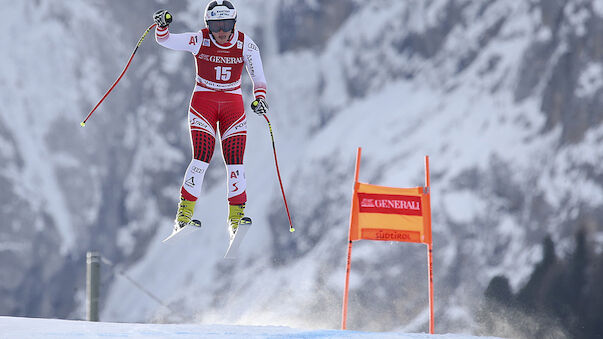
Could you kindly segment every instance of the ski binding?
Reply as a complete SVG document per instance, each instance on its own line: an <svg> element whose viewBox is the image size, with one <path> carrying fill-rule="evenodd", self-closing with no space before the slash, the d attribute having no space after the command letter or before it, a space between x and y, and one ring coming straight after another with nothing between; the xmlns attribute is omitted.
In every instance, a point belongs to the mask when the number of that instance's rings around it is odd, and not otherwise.
<svg viewBox="0 0 603 339"><path fill-rule="evenodd" d="M201 222L198 220L191 220L188 224L183 227L178 228L174 228L171 234L161 242L165 242L164 243L179 233L183 230L188 226L201 227Z"/></svg>

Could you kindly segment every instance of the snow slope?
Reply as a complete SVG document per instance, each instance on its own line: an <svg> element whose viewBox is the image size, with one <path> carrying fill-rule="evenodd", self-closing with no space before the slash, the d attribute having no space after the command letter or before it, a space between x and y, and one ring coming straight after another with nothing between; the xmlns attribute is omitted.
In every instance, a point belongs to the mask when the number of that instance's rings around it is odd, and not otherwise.
<svg viewBox="0 0 603 339"><path fill-rule="evenodd" d="M358 338L407 339L425 339L430 338L453 339L473 339L478 338L489 339L496 339L493 337L480 337L453 334L439 335L392 333L376 333L352 331L326 330L302 330L285 327L267 326L200 325L192 324L144 324L93 322L46 319L0 317L1 339L82 338L224 338L235 339L290 338Z"/></svg>

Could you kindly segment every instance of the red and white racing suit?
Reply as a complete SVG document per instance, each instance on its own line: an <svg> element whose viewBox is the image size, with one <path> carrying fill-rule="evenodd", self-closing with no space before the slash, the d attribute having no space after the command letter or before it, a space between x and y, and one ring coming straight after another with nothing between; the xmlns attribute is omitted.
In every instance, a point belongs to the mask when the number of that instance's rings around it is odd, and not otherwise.
<svg viewBox="0 0 603 339"><path fill-rule="evenodd" d="M182 197L193 202L200 196L203 179L214 151L216 138L219 130L222 144L223 155L227 170L228 192L228 200L231 205L245 203L247 199L244 167L243 163L247 130L246 117L242 98L241 83L242 70L245 65L253 83L255 97L266 97L266 83L258 46L247 35L235 30L227 44L220 46L206 28L197 32L177 34L170 33L167 27L163 28L156 27L156 40L160 45L174 50L187 51L194 55L196 63L196 83L190 103L188 116L190 133L193 151L193 158L187 169L181 190Z"/></svg>

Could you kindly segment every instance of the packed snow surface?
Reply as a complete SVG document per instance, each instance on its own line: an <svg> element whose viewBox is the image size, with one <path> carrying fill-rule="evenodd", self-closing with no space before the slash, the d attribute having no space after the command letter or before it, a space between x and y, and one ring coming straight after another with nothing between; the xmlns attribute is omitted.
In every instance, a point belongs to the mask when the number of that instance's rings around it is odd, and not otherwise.
<svg viewBox="0 0 603 339"><path fill-rule="evenodd" d="M32 338L137 338L276 338L384 338L411 339L434 338L457 339L485 338L496 339L495 337L477 337L468 335L448 334L439 335L374 332L367 332L332 330L302 330L279 326L252 326L218 325L176 324L146 324L91 322L81 321L31 318L0 317L1 339L8 339L17 338L21 339Z"/></svg>

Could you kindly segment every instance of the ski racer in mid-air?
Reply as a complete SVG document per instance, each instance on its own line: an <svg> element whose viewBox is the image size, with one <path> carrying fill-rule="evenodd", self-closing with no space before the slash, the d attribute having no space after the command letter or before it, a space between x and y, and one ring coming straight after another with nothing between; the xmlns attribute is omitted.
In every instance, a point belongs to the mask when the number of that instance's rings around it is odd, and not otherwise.
<svg viewBox="0 0 603 339"><path fill-rule="evenodd" d="M266 114L268 107L266 100L266 82L258 47L250 37L236 29L237 12L232 3L225 0L212 0L206 7L204 18L206 27L197 32L175 34L170 32L168 28L173 16L166 10L157 11L154 15L156 40L160 45L170 49L192 53L196 64L196 82L191 99L188 113L189 127L192 146L192 159L186 171L180 193L180 200L174 227L174 232L190 224L194 212L195 204L201 194L203 180L213 154L218 133L222 144L223 156L227 171L228 199L229 208L228 221L229 232L232 238L244 214L245 204L247 200L244 162L247 128L246 116L242 98L241 81L242 70L245 66L253 82L254 101L252 105L253 111L258 114Z"/></svg>

